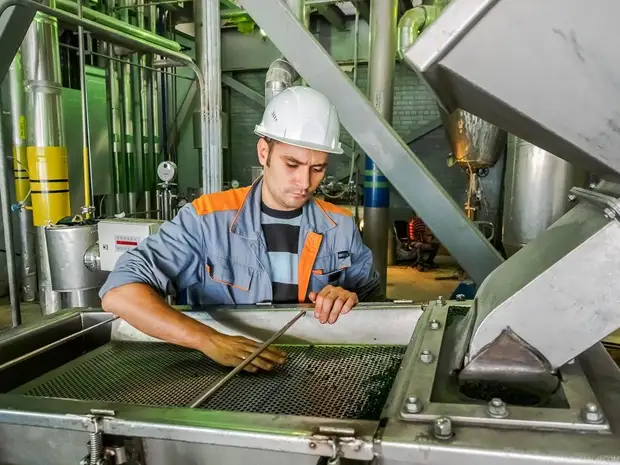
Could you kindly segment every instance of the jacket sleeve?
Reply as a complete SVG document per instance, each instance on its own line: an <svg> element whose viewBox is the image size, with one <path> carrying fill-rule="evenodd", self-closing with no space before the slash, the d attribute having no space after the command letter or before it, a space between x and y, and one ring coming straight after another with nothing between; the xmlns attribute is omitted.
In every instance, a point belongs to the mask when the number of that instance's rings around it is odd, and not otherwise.
<svg viewBox="0 0 620 465"><path fill-rule="evenodd" d="M345 283L344 287L348 290L357 293L358 297L361 302L381 302L386 300L380 285L379 275L374 266L373 258L371 250L363 243L360 233L354 221L352 221L351 265L345 274Z"/></svg>
<svg viewBox="0 0 620 465"><path fill-rule="evenodd" d="M145 239L135 248L123 254L117 262L114 269L109 275L99 294L101 298L112 289L130 283L146 283L162 294L174 294L200 281L204 272L203 267L202 252L204 248L204 236L199 223L200 219L192 205L188 204L181 209L178 214L172 221L163 223L157 233Z"/></svg>

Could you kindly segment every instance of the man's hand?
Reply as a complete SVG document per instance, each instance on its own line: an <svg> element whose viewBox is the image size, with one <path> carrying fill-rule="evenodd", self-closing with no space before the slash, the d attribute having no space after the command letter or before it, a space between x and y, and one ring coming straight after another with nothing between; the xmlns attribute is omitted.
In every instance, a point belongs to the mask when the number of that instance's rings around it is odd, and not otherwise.
<svg viewBox="0 0 620 465"><path fill-rule="evenodd" d="M210 328L209 334L199 348L203 353L216 362L222 365L233 367L238 365L255 351L259 347L259 343L241 336L229 336L218 332ZM274 348L269 347L245 367L244 370L252 373L256 372L260 369L268 371L273 369L277 365L282 365L286 359L286 354Z"/></svg>
<svg viewBox="0 0 620 465"><path fill-rule="evenodd" d="M329 285L322 289L319 293L312 292L308 295L310 299L315 305L314 317L319 319L322 324L329 322L331 324L335 323L341 314L347 314L359 301L356 293L348 291L340 287L336 287Z"/></svg>

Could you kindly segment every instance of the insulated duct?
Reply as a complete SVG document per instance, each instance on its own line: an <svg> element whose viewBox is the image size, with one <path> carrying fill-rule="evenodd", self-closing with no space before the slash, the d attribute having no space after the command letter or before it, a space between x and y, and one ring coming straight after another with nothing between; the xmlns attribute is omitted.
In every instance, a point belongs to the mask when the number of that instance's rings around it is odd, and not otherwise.
<svg viewBox="0 0 620 465"><path fill-rule="evenodd" d="M28 126L27 148L28 166L30 177L34 225L37 229L39 296L41 310L45 315L62 309L61 295L52 289L51 276L44 227L70 215L70 204L67 153L66 149L61 105L61 81L57 19L37 12L22 45L22 53L28 112L27 116ZM55 7L54 0L49 0L48 6Z"/></svg>
<svg viewBox="0 0 620 465"><path fill-rule="evenodd" d="M265 105L267 105L274 97L287 88L293 85L299 76L297 72L291 64L284 57L280 57L272 62L269 67L266 75L265 84ZM305 24L304 11L304 0L286 0L286 4L298 20Z"/></svg>
<svg viewBox="0 0 620 465"><path fill-rule="evenodd" d="M291 86L295 80L299 77L297 72L285 58L278 58L272 62L266 74L265 87L265 105L267 105L274 97L287 88Z"/></svg>

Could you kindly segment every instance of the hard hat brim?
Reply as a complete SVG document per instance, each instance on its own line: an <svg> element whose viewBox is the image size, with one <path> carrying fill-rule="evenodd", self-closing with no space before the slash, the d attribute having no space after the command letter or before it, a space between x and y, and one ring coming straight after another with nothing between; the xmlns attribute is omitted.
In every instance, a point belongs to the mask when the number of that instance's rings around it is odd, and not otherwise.
<svg viewBox="0 0 620 465"><path fill-rule="evenodd" d="M327 146L319 144L315 144L310 142L302 142L297 140L287 139L287 138L272 134L264 130L261 126L257 125L254 131L256 135L279 141L280 142L298 147L313 150L334 154L343 154L344 152L340 142L338 142L338 146L336 147Z"/></svg>

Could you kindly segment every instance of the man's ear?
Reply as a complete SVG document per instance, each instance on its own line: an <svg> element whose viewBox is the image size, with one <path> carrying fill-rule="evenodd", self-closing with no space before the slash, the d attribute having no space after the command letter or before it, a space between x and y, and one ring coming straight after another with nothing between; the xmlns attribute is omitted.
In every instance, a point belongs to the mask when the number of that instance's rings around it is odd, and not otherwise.
<svg viewBox="0 0 620 465"><path fill-rule="evenodd" d="M266 164L269 153L269 146L267 142L264 138L260 138L257 143L257 152L259 161L262 166L265 166Z"/></svg>

